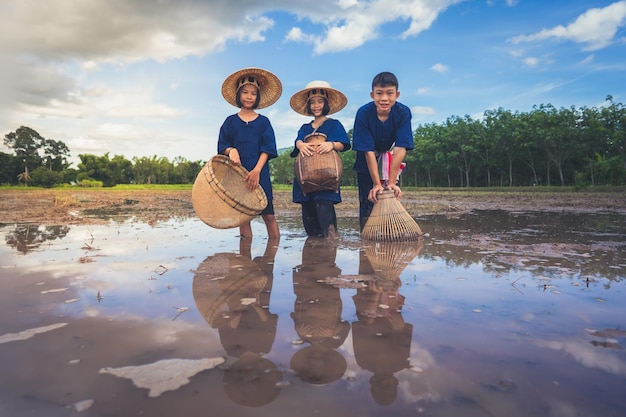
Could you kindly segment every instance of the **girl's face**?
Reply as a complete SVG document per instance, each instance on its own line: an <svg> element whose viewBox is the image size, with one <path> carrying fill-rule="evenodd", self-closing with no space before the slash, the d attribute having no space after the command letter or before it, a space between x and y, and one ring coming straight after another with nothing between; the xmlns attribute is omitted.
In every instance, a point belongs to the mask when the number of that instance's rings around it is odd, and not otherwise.
<svg viewBox="0 0 626 417"><path fill-rule="evenodd" d="M309 104L311 111L313 114L313 116L317 117L323 115L323 111L325 102L323 97L319 96L315 96L309 99Z"/></svg>
<svg viewBox="0 0 626 417"><path fill-rule="evenodd" d="M249 109L253 109L257 99L258 91L256 86L250 84L246 84L241 87L240 94L240 100L243 108Z"/></svg>

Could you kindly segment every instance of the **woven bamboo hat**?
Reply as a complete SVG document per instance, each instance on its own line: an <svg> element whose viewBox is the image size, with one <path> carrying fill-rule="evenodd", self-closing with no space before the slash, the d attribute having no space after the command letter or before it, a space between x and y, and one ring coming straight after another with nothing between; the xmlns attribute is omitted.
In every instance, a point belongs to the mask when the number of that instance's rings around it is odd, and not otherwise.
<svg viewBox="0 0 626 417"><path fill-rule="evenodd" d="M292 109L298 113L306 116L310 116L306 109L308 100L312 97L317 96L321 96L327 98L330 109L329 114L336 113L345 107L348 101L346 96L340 91L331 87L331 86L327 81L316 80L308 83L304 89L297 92L290 98L290 105Z"/></svg>
<svg viewBox="0 0 626 417"><path fill-rule="evenodd" d="M278 77L269 71L259 68L250 67L239 70L233 73L226 78L222 85L222 94L226 101L232 105L238 107L236 101L237 92L243 85L250 84L257 86L261 94L261 99L257 108L258 109L269 107L279 99L282 93L282 85Z"/></svg>

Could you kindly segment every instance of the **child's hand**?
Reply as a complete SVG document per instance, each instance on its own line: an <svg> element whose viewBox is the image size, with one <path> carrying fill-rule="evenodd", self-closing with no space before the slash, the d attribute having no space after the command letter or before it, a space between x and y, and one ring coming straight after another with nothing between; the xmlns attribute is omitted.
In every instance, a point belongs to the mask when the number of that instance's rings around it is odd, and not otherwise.
<svg viewBox="0 0 626 417"><path fill-rule="evenodd" d="M253 191L259 186L260 172L255 170L251 170L244 178L244 181L247 181L249 191Z"/></svg>
<svg viewBox="0 0 626 417"><path fill-rule="evenodd" d="M229 153L228 156L231 162L236 165L240 165L241 163L240 156L237 149L236 148L232 148Z"/></svg>
<svg viewBox="0 0 626 417"><path fill-rule="evenodd" d="M393 190L394 192L395 197L399 200L402 196L402 192L400 188L395 184L389 184L387 187L387 189Z"/></svg>
<svg viewBox="0 0 626 417"><path fill-rule="evenodd" d="M305 156L310 156L314 153L316 152L316 146L305 142L300 142L299 151Z"/></svg>
<svg viewBox="0 0 626 417"><path fill-rule="evenodd" d="M317 152L319 154L324 154L330 152L334 149L334 143L332 142L323 142L318 145Z"/></svg>
<svg viewBox="0 0 626 417"><path fill-rule="evenodd" d="M374 203L377 203L377 195L383 192L384 188L381 184L377 184L371 189L368 196L368 200Z"/></svg>

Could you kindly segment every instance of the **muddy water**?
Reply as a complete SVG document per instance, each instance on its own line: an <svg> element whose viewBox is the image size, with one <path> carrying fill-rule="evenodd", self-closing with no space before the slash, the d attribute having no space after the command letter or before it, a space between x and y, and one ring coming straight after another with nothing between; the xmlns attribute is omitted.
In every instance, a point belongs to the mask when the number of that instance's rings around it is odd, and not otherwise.
<svg viewBox="0 0 626 417"><path fill-rule="evenodd" d="M280 241L267 241L262 223L254 223L256 238L241 241L234 230L214 230L195 219L175 219L151 225L136 218L111 220L106 226L39 226L35 224L5 224L0 227L0 416L9 416L381 416L623 416L626 412L626 217L608 214L515 213L487 211L451 218L434 216L417 219L426 235L422 243L378 244L360 241L354 219L340 219L341 237L336 243L305 237L297 219L282 219Z"/></svg>

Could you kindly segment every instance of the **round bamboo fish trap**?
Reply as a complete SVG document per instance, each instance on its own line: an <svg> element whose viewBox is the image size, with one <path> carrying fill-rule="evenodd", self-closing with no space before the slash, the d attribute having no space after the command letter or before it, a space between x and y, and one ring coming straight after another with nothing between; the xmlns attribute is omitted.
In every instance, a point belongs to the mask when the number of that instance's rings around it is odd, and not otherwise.
<svg viewBox="0 0 626 417"><path fill-rule="evenodd" d="M294 172L304 194L312 192L327 190L332 190L337 191L342 177L343 169L341 159L336 151L332 150L331 152L320 154L316 152L309 156L304 156L301 152L297 155L294 166ZM325 134L315 132L304 137L305 142L317 147L327 139Z"/></svg>
<svg viewBox="0 0 626 417"><path fill-rule="evenodd" d="M244 179L248 172L244 167L232 164L229 158L223 155L214 155L205 165L197 176L192 189L192 203L197 216L208 225L218 229L225 229L237 227L251 220L262 212L269 203L263 189L259 187L252 191L248 190L246 181Z"/></svg>
<svg viewBox="0 0 626 417"><path fill-rule="evenodd" d="M370 215L361 233L361 238L376 241L411 241L420 239L423 234L419 226L402 205L399 200L395 198L393 190L384 190L378 197L378 201L374 206Z"/></svg>

